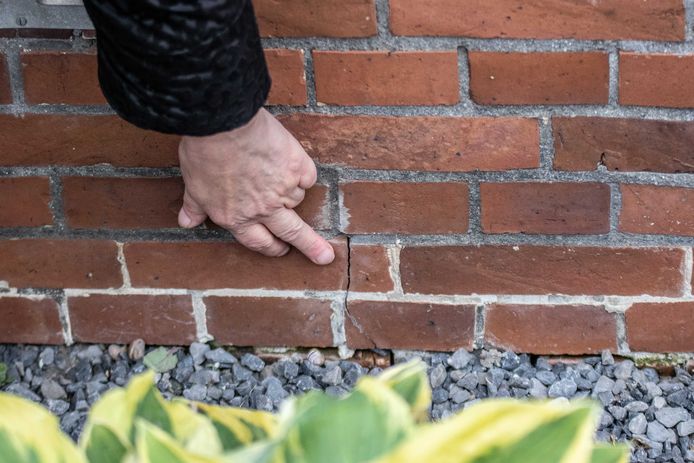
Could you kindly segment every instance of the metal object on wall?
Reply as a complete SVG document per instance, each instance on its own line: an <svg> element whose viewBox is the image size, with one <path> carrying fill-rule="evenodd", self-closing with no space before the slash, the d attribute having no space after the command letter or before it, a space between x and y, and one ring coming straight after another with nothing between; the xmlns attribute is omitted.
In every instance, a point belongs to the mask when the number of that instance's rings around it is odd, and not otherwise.
<svg viewBox="0 0 694 463"><path fill-rule="evenodd" d="M20 28L43 29L94 29L81 0L0 0L0 29L16 29Z"/></svg>

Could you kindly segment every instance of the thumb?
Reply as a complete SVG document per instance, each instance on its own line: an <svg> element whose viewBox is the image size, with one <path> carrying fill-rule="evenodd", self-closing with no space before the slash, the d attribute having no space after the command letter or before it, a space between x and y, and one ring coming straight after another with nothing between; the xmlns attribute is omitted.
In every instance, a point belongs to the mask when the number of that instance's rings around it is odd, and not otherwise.
<svg viewBox="0 0 694 463"><path fill-rule="evenodd" d="M180 226L184 228L193 228L203 223L207 217L207 215L203 209L191 198L186 190L183 200L183 205L178 214L178 221Z"/></svg>

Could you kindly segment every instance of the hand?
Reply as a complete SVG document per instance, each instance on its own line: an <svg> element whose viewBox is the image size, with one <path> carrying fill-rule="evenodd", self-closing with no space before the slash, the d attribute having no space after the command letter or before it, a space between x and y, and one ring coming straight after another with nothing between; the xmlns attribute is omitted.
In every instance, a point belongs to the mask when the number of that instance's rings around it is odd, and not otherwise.
<svg viewBox="0 0 694 463"><path fill-rule="evenodd" d="M230 131L204 137L183 136L179 148L180 165L185 185L184 201L178 217L179 224L187 229L198 226L209 216L212 221L229 230L242 245L268 256L281 256L290 251L289 243L294 246L316 264L325 265L334 260L334 249L292 210L304 199L305 191L315 184L317 177L316 166L297 141L266 109L261 109L248 124Z"/></svg>

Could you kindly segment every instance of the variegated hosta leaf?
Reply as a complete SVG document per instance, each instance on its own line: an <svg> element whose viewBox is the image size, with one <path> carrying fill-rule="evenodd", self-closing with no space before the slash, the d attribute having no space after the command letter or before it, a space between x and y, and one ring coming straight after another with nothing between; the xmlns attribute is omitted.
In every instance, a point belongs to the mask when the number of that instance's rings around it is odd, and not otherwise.
<svg viewBox="0 0 694 463"><path fill-rule="evenodd" d="M137 419L135 424L136 428L136 450L138 459L138 463L223 463L221 456L217 457L210 457L198 455L188 451L171 436L159 428L141 419Z"/></svg>
<svg viewBox="0 0 694 463"><path fill-rule="evenodd" d="M116 389L108 392L93 407L81 438L81 444L90 459L90 463L111 463L118 461L100 451L105 446L115 449L123 447L124 453L131 452L136 440L134 423L138 420L146 421L174 437L185 449L203 456L219 455L222 451L222 446L212 423L207 419L194 411L189 403L184 400L169 402L164 399L154 385L153 373L149 372L133 379L125 389Z"/></svg>
<svg viewBox="0 0 694 463"><path fill-rule="evenodd" d="M438 463L489 463L493 462L516 463L590 463L593 446L592 438L599 410L593 403L585 402L568 405L555 402L533 403L505 400L488 400L469 408L460 414L440 423L422 426L414 436L386 457L374 460L380 463L411 463L434 460Z"/></svg>
<svg viewBox="0 0 694 463"><path fill-rule="evenodd" d="M201 413L211 420L223 447L224 451L230 451L273 436L277 428L277 418L268 412L201 404L196 404Z"/></svg>
<svg viewBox="0 0 694 463"><path fill-rule="evenodd" d="M410 435L414 429L414 422L409 405L383 382L371 377L366 377L361 380L353 393L342 399L331 397L321 393L310 393L293 401L282 411L281 420L280 443L276 453L283 457L279 460L266 460L290 463L356 463L369 461L378 456L386 454Z"/></svg>
<svg viewBox="0 0 694 463"><path fill-rule="evenodd" d="M84 456L68 437L60 431L58 421L50 412L41 406L25 399L8 394L0 394L0 460L4 463L86 463Z"/></svg>
<svg viewBox="0 0 694 463"><path fill-rule="evenodd" d="M593 449L590 463L628 463L629 459L629 448L623 445L615 446L604 444L598 444Z"/></svg>
<svg viewBox="0 0 694 463"><path fill-rule="evenodd" d="M385 384L404 399L410 406L413 414L416 420L424 420L427 416L431 400L431 391L426 373L426 364L420 360L416 360L392 367L384 371L377 379Z"/></svg>

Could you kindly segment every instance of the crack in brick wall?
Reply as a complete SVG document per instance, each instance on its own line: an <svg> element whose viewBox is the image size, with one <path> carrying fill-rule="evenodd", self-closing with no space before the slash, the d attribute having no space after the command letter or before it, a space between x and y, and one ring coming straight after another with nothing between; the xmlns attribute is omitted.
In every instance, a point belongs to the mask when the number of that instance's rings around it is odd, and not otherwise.
<svg viewBox="0 0 694 463"><path fill-rule="evenodd" d="M134 335L157 343L184 344L196 339L239 345L337 347L344 356L360 348L442 350L489 345L535 353L582 354L608 349L624 354L640 351L694 351L688 328L694 312L692 264L694 191L694 92L677 85L694 77L694 0L639 3L627 9L618 1L609 15L599 4L576 11L553 10L563 29L549 27L534 8L503 14L513 1L500 0L473 11L451 0L434 1L425 17L414 0L359 0L346 7L339 2L293 2L292 12L255 0L267 58L275 84L268 103L318 163L319 178L298 213L336 246L338 257L334 265L320 271L294 253L273 263L240 250L229 233L210 224L197 230L179 230L175 219L182 186L177 165L176 138L137 130L118 120L99 95L94 68L94 41L79 33L72 38L24 37L1 33L0 66L0 195L17 199L0 208L0 289L0 342L129 342ZM460 28L471 19L482 25L471 32Z"/></svg>

